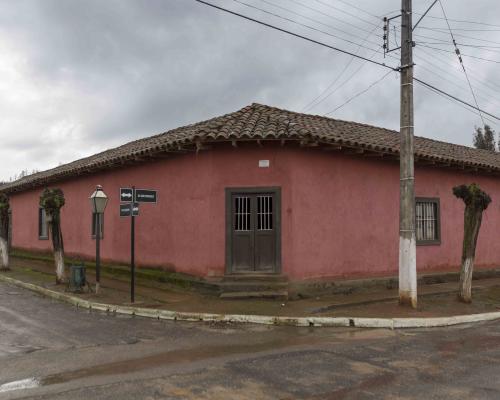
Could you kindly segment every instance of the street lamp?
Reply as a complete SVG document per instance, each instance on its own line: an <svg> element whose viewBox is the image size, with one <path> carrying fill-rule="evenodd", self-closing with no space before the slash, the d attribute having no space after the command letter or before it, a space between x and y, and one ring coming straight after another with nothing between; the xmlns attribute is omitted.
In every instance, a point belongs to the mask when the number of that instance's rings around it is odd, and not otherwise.
<svg viewBox="0 0 500 400"><path fill-rule="evenodd" d="M90 200L93 214L93 218L95 218L95 227L96 249L96 294L99 290L100 280L100 240L101 228L100 224L101 220L101 214L103 214L107 204L108 198L101 188L103 186L97 185L95 190L90 197Z"/></svg>

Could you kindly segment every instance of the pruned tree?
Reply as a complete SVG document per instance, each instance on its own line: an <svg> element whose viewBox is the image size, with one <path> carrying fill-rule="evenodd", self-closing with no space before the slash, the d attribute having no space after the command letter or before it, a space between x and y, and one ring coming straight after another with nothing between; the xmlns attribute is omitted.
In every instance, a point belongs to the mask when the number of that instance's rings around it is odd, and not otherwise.
<svg viewBox="0 0 500 400"><path fill-rule="evenodd" d="M64 195L61 189L55 188L53 189L45 188L40 197L40 205L45 211L50 230L53 247L56 272L56 283L59 284L64 282L65 276L64 253L63 236L62 237L60 211L65 203Z"/></svg>
<svg viewBox="0 0 500 400"><path fill-rule="evenodd" d="M10 208L8 196L4 193L0 193L0 270L9 270L9 250L8 246L9 226L9 208Z"/></svg>
<svg viewBox="0 0 500 400"><path fill-rule="evenodd" d="M459 299L464 302L469 303L472 301L471 290L475 254L478 236L481 225L483 212L491 202L490 196L479 188L479 186L474 183L470 185L461 185L453 188L453 194L464 201L465 205L464 218L464 232L463 245L460 276Z"/></svg>
<svg viewBox="0 0 500 400"><path fill-rule="evenodd" d="M473 143L476 148L485 150L496 151L495 133L489 125L485 125L484 130L480 127L476 127L473 137Z"/></svg>

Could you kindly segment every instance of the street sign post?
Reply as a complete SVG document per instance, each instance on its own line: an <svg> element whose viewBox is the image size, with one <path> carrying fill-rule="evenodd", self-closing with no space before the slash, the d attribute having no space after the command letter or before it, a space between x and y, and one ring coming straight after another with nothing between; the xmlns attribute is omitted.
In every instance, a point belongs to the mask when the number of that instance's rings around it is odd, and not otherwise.
<svg viewBox="0 0 500 400"><path fill-rule="evenodd" d="M141 189L136 189L134 185L130 188L120 188L120 217L130 217L131 221L131 258L130 262L131 266L131 303L135 303L135 217L139 216L139 203L157 203L157 190Z"/></svg>

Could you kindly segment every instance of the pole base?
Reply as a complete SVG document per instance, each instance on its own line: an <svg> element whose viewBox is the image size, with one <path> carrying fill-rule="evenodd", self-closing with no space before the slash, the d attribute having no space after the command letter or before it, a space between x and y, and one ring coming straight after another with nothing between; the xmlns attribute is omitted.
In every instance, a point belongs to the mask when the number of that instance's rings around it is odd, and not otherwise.
<svg viewBox="0 0 500 400"><path fill-rule="evenodd" d="M413 297L409 294L400 292L399 297L399 305L405 307L410 307L414 309L417 309L417 298Z"/></svg>

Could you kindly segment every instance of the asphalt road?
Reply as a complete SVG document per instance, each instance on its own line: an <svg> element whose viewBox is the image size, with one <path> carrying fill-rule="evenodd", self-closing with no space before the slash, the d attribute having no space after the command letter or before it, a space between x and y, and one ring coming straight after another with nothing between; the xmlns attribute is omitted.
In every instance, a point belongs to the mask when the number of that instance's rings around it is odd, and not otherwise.
<svg viewBox="0 0 500 400"><path fill-rule="evenodd" d="M500 399L500 322L443 329L405 331L311 328L269 327L252 325L220 325L197 323L179 323L92 313L40 297L30 292L0 283L0 399L253 399Z"/></svg>

